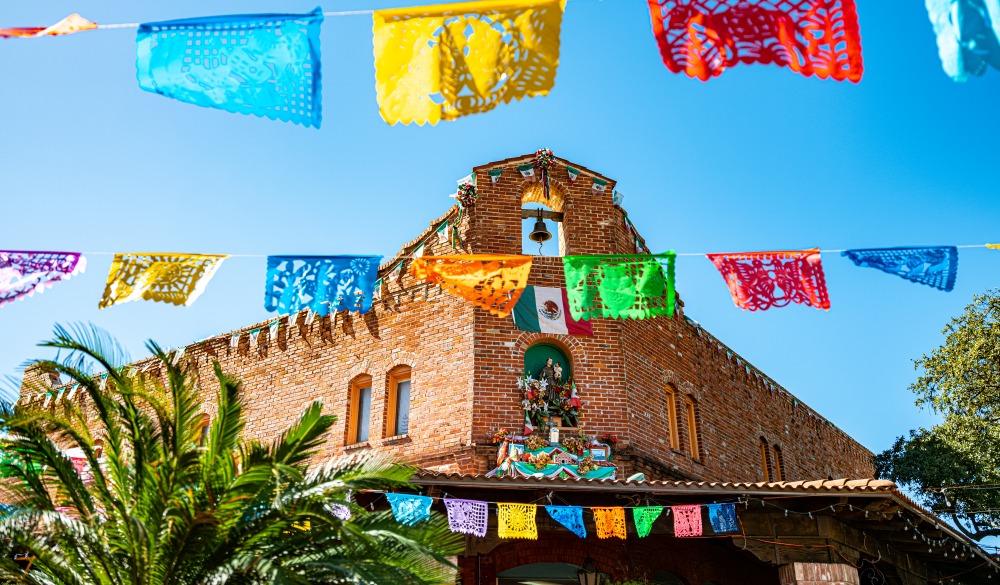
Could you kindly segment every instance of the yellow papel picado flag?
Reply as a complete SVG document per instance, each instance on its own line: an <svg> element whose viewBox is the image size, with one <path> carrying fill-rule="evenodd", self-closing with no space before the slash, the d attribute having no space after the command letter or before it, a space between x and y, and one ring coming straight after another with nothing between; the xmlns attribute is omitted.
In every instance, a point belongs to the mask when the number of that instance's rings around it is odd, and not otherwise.
<svg viewBox="0 0 1000 585"><path fill-rule="evenodd" d="M139 253L120 253L115 255L109 274L103 297L99 304L101 309L117 304L141 300L148 300L188 306L198 298L227 255Z"/></svg>

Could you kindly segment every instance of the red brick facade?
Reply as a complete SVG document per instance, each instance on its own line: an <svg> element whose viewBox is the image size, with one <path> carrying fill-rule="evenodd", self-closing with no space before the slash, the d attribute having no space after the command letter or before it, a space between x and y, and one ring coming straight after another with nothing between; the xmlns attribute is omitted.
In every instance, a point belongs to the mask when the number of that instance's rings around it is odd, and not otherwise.
<svg viewBox="0 0 1000 585"><path fill-rule="evenodd" d="M344 451L351 381L361 375L372 376L371 440L352 448L381 449L426 468L482 474L493 466L494 449L481 446L496 428L521 429L522 419L515 380L523 368L524 350L540 340L559 345L570 358L585 407L581 420L588 434L617 433L624 475L641 470L651 479L674 478L737 481L764 480L759 441L781 448L783 480L872 477L871 453L761 375L679 313L674 319L594 320L594 337L553 336L519 331L510 318L500 319L409 275L407 255L423 240L426 254L521 254L522 230L521 207L527 201L543 201L540 184L523 179L515 166L531 160L524 156L475 168L479 197L456 233L457 249L434 234L434 228L458 213L453 209L400 252L404 269L399 280L390 275L394 259L381 269L386 283L382 298L366 316L344 313L288 328L284 317L275 340L268 340L266 325L255 348L250 349L245 328L236 349L230 349L230 333L188 347L185 356L210 381L212 360L244 381L249 433L267 440L289 425L308 402L318 398L339 420L326 449L331 454ZM636 236L626 226L624 211L611 203L615 181L587 170L570 183L562 160L553 165L552 197L546 205L565 215L559 235L564 254L615 254L636 252ZM406 436L387 437L388 372L401 364L412 368L410 428ZM529 285L564 286L561 260L554 257L535 257ZM675 387L679 449L670 449L665 387ZM685 397L695 400L699 457L691 457ZM604 194L591 189L593 176L609 180ZM492 184L487 170L504 167L499 182ZM206 384L206 406L210 410L213 387Z"/></svg>

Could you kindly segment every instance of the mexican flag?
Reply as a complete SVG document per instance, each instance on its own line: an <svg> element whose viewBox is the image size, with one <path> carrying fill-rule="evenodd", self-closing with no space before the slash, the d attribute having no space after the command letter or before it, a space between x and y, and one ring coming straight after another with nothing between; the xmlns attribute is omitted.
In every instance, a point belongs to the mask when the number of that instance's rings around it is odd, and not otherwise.
<svg viewBox="0 0 1000 585"><path fill-rule="evenodd" d="M520 329L525 331L586 336L593 336L593 327L588 321L574 321L570 315L566 290L562 288L527 286L521 295L514 309L513 314L516 326Z"/></svg>

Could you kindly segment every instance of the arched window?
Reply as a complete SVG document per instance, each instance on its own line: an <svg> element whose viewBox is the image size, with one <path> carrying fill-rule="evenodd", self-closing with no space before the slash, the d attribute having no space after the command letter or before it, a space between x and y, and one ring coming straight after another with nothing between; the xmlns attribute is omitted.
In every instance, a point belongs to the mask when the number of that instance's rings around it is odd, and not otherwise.
<svg viewBox="0 0 1000 585"><path fill-rule="evenodd" d="M679 431L677 422L676 395L676 390L672 385L668 384L665 390L666 413L667 419L669 441L671 449L680 450Z"/></svg>
<svg viewBox="0 0 1000 585"><path fill-rule="evenodd" d="M387 437L406 435L409 431L411 388L411 368L407 366L398 366L389 372L387 379L387 390L386 433Z"/></svg>
<svg viewBox="0 0 1000 585"><path fill-rule="evenodd" d="M528 255L551 256L561 256L564 252L563 239L561 226L563 214L551 210L547 205L537 203L522 207L522 253ZM549 239L541 243L532 240L528 237L533 232L539 221L543 222L545 229L550 235Z"/></svg>
<svg viewBox="0 0 1000 585"><path fill-rule="evenodd" d="M760 437L760 446L761 462L763 474L763 479L766 483L771 481L771 471L769 445L765 437Z"/></svg>
<svg viewBox="0 0 1000 585"><path fill-rule="evenodd" d="M701 460L697 406L697 402L692 395L685 396L688 434L688 443L690 450L690 454L693 459Z"/></svg>
<svg viewBox="0 0 1000 585"><path fill-rule="evenodd" d="M372 393L372 378L368 375L362 375L355 378L350 384L347 419L347 433L345 439L345 444L352 444L366 442L369 438L370 416Z"/></svg>
<svg viewBox="0 0 1000 585"><path fill-rule="evenodd" d="M780 446L774 444L773 449L773 464L775 472L775 481L784 481L784 466L782 452Z"/></svg>

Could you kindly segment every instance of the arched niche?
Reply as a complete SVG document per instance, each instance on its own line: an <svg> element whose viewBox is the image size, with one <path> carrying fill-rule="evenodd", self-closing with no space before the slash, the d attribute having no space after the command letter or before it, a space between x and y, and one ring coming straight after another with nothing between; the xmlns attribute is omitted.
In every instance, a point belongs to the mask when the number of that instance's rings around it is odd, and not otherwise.
<svg viewBox="0 0 1000 585"><path fill-rule="evenodd" d="M570 358L564 349L552 343L546 342L540 342L531 346L525 351L524 358L524 363L525 371L537 379L539 371L544 367L547 359L551 358L554 364L560 362L562 369L562 380L568 380L572 375L572 363Z"/></svg>
<svg viewBox="0 0 1000 585"><path fill-rule="evenodd" d="M565 193L561 186L555 180L550 180L549 189L549 197L546 198L543 185L540 177L536 181L526 183L522 190L521 199L522 206L529 203L538 203L546 206L555 212L561 213L564 212L565 198Z"/></svg>

